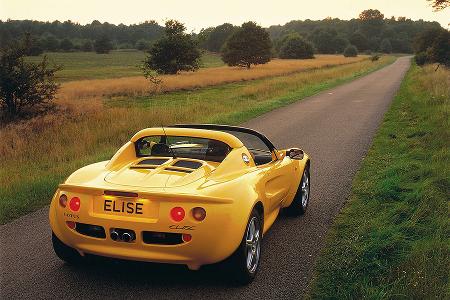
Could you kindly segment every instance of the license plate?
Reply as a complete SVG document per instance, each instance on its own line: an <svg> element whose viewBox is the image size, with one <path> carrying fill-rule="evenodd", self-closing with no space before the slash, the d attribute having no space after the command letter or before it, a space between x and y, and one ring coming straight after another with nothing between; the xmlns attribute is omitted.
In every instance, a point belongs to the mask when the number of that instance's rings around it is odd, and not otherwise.
<svg viewBox="0 0 450 300"><path fill-rule="evenodd" d="M145 212L145 205L143 202L131 201L127 201L120 199L103 199L103 211L107 213L123 214L128 215L143 215Z"/></svg>
<svg viewBox="0 0 450 300"><path fill-rule="evenodd" d="M150 222L157 218L159 214L159 202L144 198L129 198L109 196L101 195L103 196L98 196L93 199L93 213L95 214L120 216L138 218L142 218Z"/></svg>

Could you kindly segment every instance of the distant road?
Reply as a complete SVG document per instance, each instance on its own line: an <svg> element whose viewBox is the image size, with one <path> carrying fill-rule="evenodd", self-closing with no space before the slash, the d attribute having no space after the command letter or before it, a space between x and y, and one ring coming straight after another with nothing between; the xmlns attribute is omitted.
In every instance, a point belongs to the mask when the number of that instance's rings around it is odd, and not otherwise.
<svg viewBox="0 0 450 300"><path fill-rule="evenodd" d="M264 239L261 269L255 281L247 287L231 287L226 283L225 276L213 268L195 272L188 271L179 266L138 263L101 263L86 267L73 267L63 264L53 253L47 215L48 207L0 227L1 259L1 276L0 299L88 299L93 298L124 299L300 299L307 289L315 262L324 244L324 237L334 218L349 196L352 180L393 97L410 65L410 58L402 57L391 65L357 80L263 115L242 125L262 131L279 147L299 146L312 155L312 199L306 215L298 218L291 218L281 215Z"/></svg>

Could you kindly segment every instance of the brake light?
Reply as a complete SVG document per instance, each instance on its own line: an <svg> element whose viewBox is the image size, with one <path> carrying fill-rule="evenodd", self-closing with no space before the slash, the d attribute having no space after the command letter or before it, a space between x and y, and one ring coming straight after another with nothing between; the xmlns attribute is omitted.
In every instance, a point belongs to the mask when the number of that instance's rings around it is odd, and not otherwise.
<svg viewBox="0 0 450 300"><path fill-rule="evenodd" d="M192 214L193 218L197 221L202 221L204 220L206 216L206 212L204 208L200 207L196 207L192 209Z"/></svg>
<svg viewBox="0 0 450 300"><path fill-rule="evenodd" d="M80 199L78 197L74 197L70 200L69 205L70 209L75 212L79 210L80 208Z"/></svg>
<svg viewBox="0 0 450 300"><path fill-rule="evenodd" d="M185 212L183 208L181 207L175 207L171 209L170 214L171 217L173 221L178 222L182 221L183 220L185 216Z"/></svg>
<svg viewBox="0 0 450 300"><path fill-rule="evenodd" d="M59 202L62 207L64 208L66 207L68 198L67 197L65 194L62 194L59 198Z"/></svg>

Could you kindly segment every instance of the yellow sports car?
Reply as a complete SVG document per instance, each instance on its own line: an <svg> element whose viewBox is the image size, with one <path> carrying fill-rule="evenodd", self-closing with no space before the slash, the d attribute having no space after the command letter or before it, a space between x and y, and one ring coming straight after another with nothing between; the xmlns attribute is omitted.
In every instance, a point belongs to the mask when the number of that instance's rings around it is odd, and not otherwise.
<svg viewBox="0 0 450 300"><path fill-rule="evenodd" d="M69 263L80 263L86 254L141 261L184 264L193 270L199 269L202 265L225 261L236 279L244 284L252 281L258 270L261 252L261 238L274 222L282 208L292 215L299 215L305 212L308 205L310 193L310 158L299 148L277 150L265 136L251 129L224 125L176 125L171 127L150 128L139 131L109 160L89 165L74 172L57 190L52 200L49 215L54 249L58 257Z"/></svg>

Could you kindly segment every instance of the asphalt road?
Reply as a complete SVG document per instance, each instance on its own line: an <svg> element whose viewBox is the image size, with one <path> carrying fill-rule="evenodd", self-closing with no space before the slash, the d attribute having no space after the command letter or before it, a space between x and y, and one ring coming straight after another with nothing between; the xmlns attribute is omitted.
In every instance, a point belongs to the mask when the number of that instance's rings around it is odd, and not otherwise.
<svg viewBox="0 0 450 300"><path fill-rule="evenodd" d="M291 218L281 215L264 239L261 269L256 279L251 285L244 287L230 286L220 269L210 268L196 272L190 271L181 266L140 263L99 261L85 267L74 267L63 264L53 253L47 215L48 207L0 227L1 259L1 299L8 299L108 298L201 299L205 298L226 299L286 299L301 298L307 290L315 262L324 243L324 237L335 216L348 198L352 179L369 147L372 139L409 65L409 58L399 58L395 63L367 76L251 120L243 125L259 130L264 133L279 147L299 146L312 155L312 199L306 215L298 218Z"/></svg>

